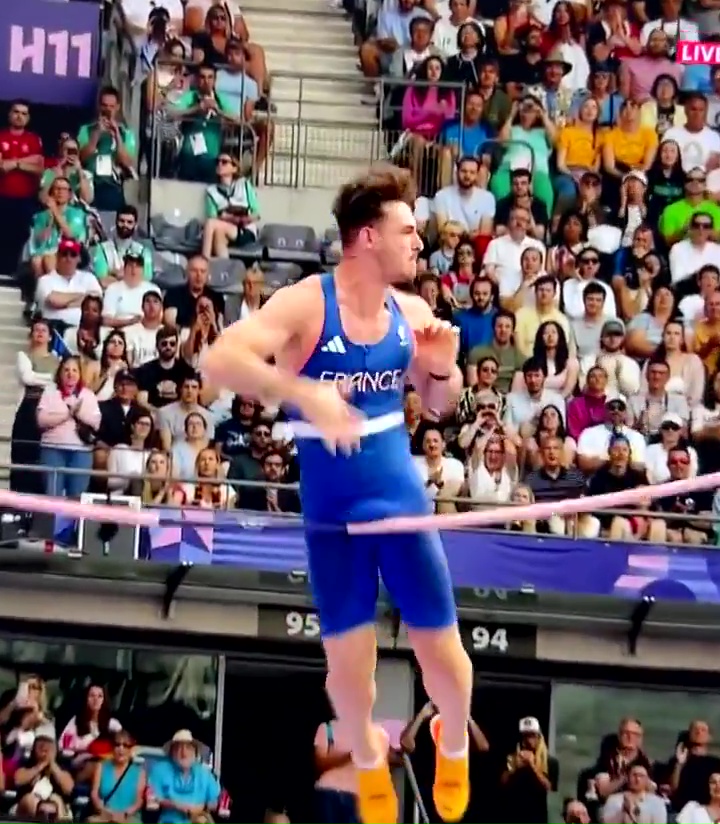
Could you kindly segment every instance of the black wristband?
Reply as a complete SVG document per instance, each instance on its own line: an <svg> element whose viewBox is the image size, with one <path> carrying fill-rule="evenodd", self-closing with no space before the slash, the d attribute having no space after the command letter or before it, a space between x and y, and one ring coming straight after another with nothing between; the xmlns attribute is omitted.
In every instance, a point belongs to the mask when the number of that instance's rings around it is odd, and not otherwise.
<svg viewBox="0 0 720 824"><path fill-rule="evenodd" d="M440 382L445 382L450 380L451 375L438 375L434 373L428 373L430 378L435 381Z"/></svg>

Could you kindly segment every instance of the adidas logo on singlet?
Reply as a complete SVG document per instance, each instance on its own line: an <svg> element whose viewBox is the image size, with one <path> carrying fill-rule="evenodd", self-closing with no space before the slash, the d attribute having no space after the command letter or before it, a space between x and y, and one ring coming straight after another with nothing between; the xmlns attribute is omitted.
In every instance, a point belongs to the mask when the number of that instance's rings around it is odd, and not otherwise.
<svg viewBox="0 0 720 824"><path fill-rule="evenodd" d="M323 346L321 348L321 352L337 354L346 354L347 351L344 343L341 337L339 335L334 337Z"/></svg>

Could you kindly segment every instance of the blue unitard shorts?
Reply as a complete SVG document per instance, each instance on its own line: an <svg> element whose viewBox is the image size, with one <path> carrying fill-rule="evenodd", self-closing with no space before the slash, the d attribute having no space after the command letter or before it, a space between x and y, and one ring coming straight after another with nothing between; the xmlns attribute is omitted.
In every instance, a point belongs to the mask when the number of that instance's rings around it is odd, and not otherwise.
<svg viewBox="0 0 720 824"><path fill-rule="evenodd" d="M340 531L331 533L311 530L306 531L310 580L323 636L337 635L361 626L375 622L380 576L405 625L419 629L439 629L453 626L456 621L456 609L452 584L440 537L437 532L399 534L351 535Z"/></svg>

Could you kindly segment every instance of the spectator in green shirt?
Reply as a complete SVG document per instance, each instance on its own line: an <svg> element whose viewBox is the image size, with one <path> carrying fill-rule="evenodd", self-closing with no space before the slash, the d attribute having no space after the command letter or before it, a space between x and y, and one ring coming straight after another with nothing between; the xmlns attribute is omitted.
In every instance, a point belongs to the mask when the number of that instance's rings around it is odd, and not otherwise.
<svg viewBox="0 0 720 824"><path fill-rule="evenodd" d="M94 183L92 173L82 168L80 159L78 141L69 136L65 136L61 142L59 148L60 157L58 163L55 167L45 170L41 178L39 199L43 204L47 204L49 191L53 182L58 176L68 178L74 197L86 204L92 204L94 197Z"/></svg>
<svg viewBox="0 0 720 824"><path fill-rule="evenodd" d="M32 269L38 278L55 270L57 249L62 238L74 239L83 244L87 241L88 232L87 225L87 214L84 208L73 203L70 183L67 178L57 176L50 186L47 197L47 207L36 214L33 220L28 247Z"/></svg>
<svg viewBox="0 0 720 824"><path fill-rule="evenodd" d="M236 132L240 122L234 103L230 98L215 90L216 71L213 67L204 65L199 68L196 87L187 91L175 102L170 110L170 115L181 120L182 141L180 146L179 177L184 180L200 182L211 184L215 182L216 166L225 139Z"/></svg>
<svg viewBox="0 0 720 824"><path fill-rule="evenodd" d="M100 211L116 211L125 204L123 188L124 180L135 173L134 168L137 156L137 141L134 132L120 122L120 100L118 91L109 85L101 90L99 101L99 116L96 122L81 126L77 137L83 167L93 174L95 186L95 195L94 206Z"/></svg>
<svg viewBox="0 0 720 824"><path fill-rule="evenodd" d="M701 212L710 216L713 222L713 239L717 240L720 233L720 206L712 200L707 198L706 185L706 173L704 169L697 167L690 170L686 174L684 186L685 194L684 198L668 205L663 211L660 217L659 227L661 233L669 246L685 238L691 219L695 213Z"/></svg>
<svg viewBox="0 0 720 824"><path fill-rule="evenodd" d="M143 276L146 281L152 280L153 274L152 252L149 247L135 239L138 223L138 214L136 208L131 205L126 205L117 212L115 226L108 238L97 244L92 248L93 271L103 287L106 288L112 283L122 280L124 275L124 260L127 255L143 257Z"/></svg>

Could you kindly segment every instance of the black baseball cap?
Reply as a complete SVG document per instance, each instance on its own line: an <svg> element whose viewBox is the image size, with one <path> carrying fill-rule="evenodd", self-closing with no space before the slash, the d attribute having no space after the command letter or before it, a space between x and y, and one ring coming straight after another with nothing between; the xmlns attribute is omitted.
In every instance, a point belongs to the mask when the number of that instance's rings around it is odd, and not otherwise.
<svg viewBox="0 0 720 824"><path fill-rule="evenodd" d="M129 370L121 370L115 375L114 382L115 385L118 385L122 383L131 383L137 385L137 380L133 373Z"/></svg>

